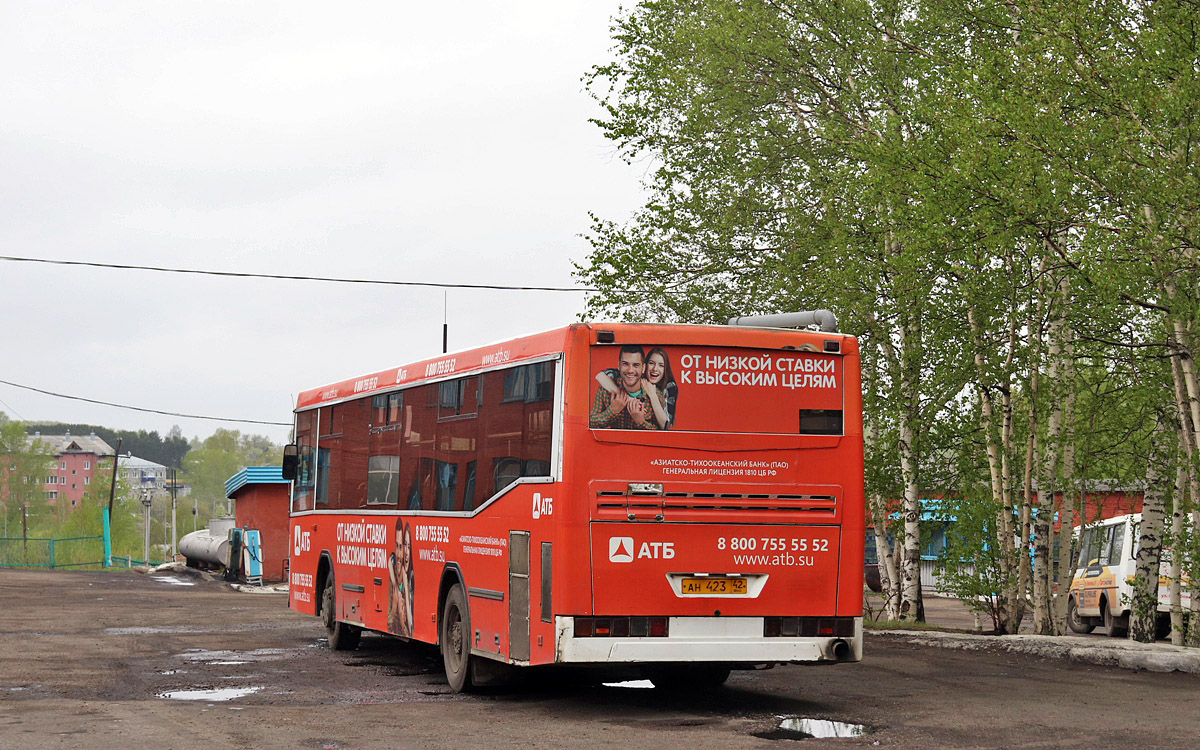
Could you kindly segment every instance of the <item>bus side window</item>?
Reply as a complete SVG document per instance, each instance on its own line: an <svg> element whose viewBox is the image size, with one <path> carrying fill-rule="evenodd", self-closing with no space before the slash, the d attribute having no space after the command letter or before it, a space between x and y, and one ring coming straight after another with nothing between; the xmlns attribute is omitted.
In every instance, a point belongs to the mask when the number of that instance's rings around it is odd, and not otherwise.
<svg viewBox="0 0 1200 750"><path fill-rule="evenodd" d="M293 511L311 510L314 506L313 492L314 488L314 445L316 438L316 411L298 413L296 420L296 440L299 456L296 479L293 484Z"/></svg>
<svg viewBox="0 0 1200 750"><path fill-rule="evenodd" d="M1097 554L1093 555L1093 559L1096 559L1100 565L1107 565L1112 553L1112 545L1113 527L1107 526L1098 530L1098 534L1101 535L1102 542Z"/></svg>
<svg viewBox="0 0 1200 750"><path fill-rule="evenodd" d="M1124 546L1125 523L1110 526L1112 537L1111 544L1107 560L1107 564L1112 565L1120 565L1122 561L1122 553Z"/></svg>
<svg viewBox="0 0 1200 750"><path fill-rule="evenodd" d="M1079 552L1077 563L1077 568L1086 568L1091 558L1089 555L1091 542L1094 530L1085 528L1081 533Z"/></svg>

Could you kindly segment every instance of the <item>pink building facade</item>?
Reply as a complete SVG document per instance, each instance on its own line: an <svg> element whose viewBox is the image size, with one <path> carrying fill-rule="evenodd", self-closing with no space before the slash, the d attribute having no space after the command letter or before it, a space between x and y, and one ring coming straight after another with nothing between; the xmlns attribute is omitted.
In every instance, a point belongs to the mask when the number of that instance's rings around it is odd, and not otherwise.
<svg viewBox="0 0 1200 750"><path fill-rule="evenodd" d="M93 434L86 436L67 435L44 435L36 434L27 438L30 445L40 442L42 448L54 456L52 467L47 476L41 478L47 504L56 507L77 507L86 491L104 475L99 472L102 463L111 470L111 460L114 450L102 439Z"/></svg>

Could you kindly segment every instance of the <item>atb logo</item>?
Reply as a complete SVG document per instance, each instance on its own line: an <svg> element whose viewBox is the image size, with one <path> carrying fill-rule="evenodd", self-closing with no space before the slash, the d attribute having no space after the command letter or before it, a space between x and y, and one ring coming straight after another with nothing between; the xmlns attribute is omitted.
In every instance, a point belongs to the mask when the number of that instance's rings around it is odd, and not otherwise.
<svg viewBox="0 0 1200 750"><path fill-rule="evenodd" d="M534 493L532 501L532 518L536 520L543 516L548 516L553 514L553 499L549 497L543 497L538 493Z"/></svg>
<svg viewBox="0 0 1200 750"><path fill-rule="evenodd" d="M310 549L310 532L302 531L299 526L294 526L293 555L298 555Z"/></svg>
<svg viewBox="0 0 1200 750"><path fill-rule="evenodd" d="M609 558L610 562L619 563L629 563L633 562L634 556L634 540L630 537L611 537L609 544Z"/></svg>

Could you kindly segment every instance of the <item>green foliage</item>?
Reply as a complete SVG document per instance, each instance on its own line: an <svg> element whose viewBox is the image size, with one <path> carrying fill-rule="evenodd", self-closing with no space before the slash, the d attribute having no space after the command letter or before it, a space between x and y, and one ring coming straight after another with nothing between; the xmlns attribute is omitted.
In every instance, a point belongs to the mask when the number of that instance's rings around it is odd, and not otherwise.
<svg viewBox="0 0 1200 750"><path fill-rule="evenodd" d="M985 613L992 619L994 631L1003 632L1002 595L1013 583L1010 575L1006 575L1001 564L1001 556L996 542L997 510L981 486L974 497L962 496L943 499L943 509L955 521L946 534L946 544L937 563L938 578L946 589L974 610Z"/></svg>
<svg viewBox="0 0 1200 750"><path fill-rule="evenodd" d="M244 435L237 430L218 429L209 437L194 444L185 459L182 480L191 487L191 499L197 504L199 524L205 524L209 518L225 513L227 505L224 488L226 481L245 467L280 465L282 456L282 447L272 443L269 438L259 435Z"/></svg>
<svg viewBox="0 0 1200 750"><path fill-rule="evenodd" d="M914 477L925 496L950 496L961 528L946 553L945 574L964 599L1003 617L996 595L1023 602L1021 563L1028 550L1018 510L1033 504L1024 476L1035 486L1044 455L1056 456L1051 483L1070 498L1095 481L1133 486L1144 480L1154 415L1174 405L1171 361L1196 361L1200 320L1200 110L1200 8L1193 3L1061 0L1048 3L707 0L645 0L614 19L614 56L584 78L605 113L596 122L626 160L648 162L648 203L624 225L594 216L589 257L576 274L601 291L589 298L586 316L715 323L735 314L829 307L863 343L867 492L900 499ZM1051 415L1061 416L1062 429L1051 435ZM1179 434L1195 435L1185 416ZM900 440L915 425L911 446Z"/></svg>
<svg viewBox="0 0 1200 750"><path fill-rule="evenodd" d="M0 511L2 515L0 522L0 536L21 535L23 505L38 506L43 503L43 481L52 469L53 456L39 444L28 446L24 424L10 419L0 411Z"/></svg>
<svg viewBox="0 0 1200 750"><path fill-rule="evenodd" d="M9 420L0 412L0 455L7 458L9 470L0 472L0 505L10 536L22 537L22 503L28 502L27 534L30 539L64 539L76 537L99 537L102 533L102 510L109 505L111 458L102 461L77 508L50 506L45 502L42 480L52 469L52 455L26 448L26 436L34 427ZM188 520L193 502L197 507L197 523L201 525L227 510L223 483L246 466L279 465L283 449L261 435L244 435L237 431L218 429L213 435L189 448L180 480L192 488L192 497L179 497L178 536L191 530ZM145 515L141 493L118 475L111 521L113 557L143 558ZM151 498L150 528L151 560L162 560L170 548L170 497L161 491ZM81 545L56 546L56 565L74 562L71 554L99 559L99 552ZM73 431L87 425L54 425ZM177 434L171 434L166 444L184 440ZM23 483L23 476L37 477L35 482ZM45 557L45 552L33 552L35 557ZM147 434L157 441L155 433Z"/></svg>
<svg viewBox="0 0 1200 750"><path fill-rule="evenodd" d="M116 430L99 425L41 422L24 424L26 433L31 435L37 432L44 434L64 434L68 432L74 435L85 435L94 433L116 450L119 439L121 453L131 453L140 458L174 468L182 468L182 461L189 448L188 442L183 436L178 427L174 427L164 438L157 431L133 430Z"/></svg>

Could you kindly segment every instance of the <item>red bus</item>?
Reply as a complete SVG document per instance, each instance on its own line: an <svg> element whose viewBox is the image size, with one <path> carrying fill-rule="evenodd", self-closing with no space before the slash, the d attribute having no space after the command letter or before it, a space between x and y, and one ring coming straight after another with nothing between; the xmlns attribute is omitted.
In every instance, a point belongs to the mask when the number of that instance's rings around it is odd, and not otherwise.
<svg viewBox="0 0 1200 750"><path fill-rule="evenodd" d="M858 661L861 657L864 517L861 401L858 341L844 334L751 326L582 324L438 357L309 390L297 399L294 445L288 446L284 474L293 480L289 604L295 611L322 617L333 649L355 648L364 629L440 646L450 686L463 691L495 662L511 665L604 665L642 674L660 684L721 684L732 669L785 663Z"/></svg>

